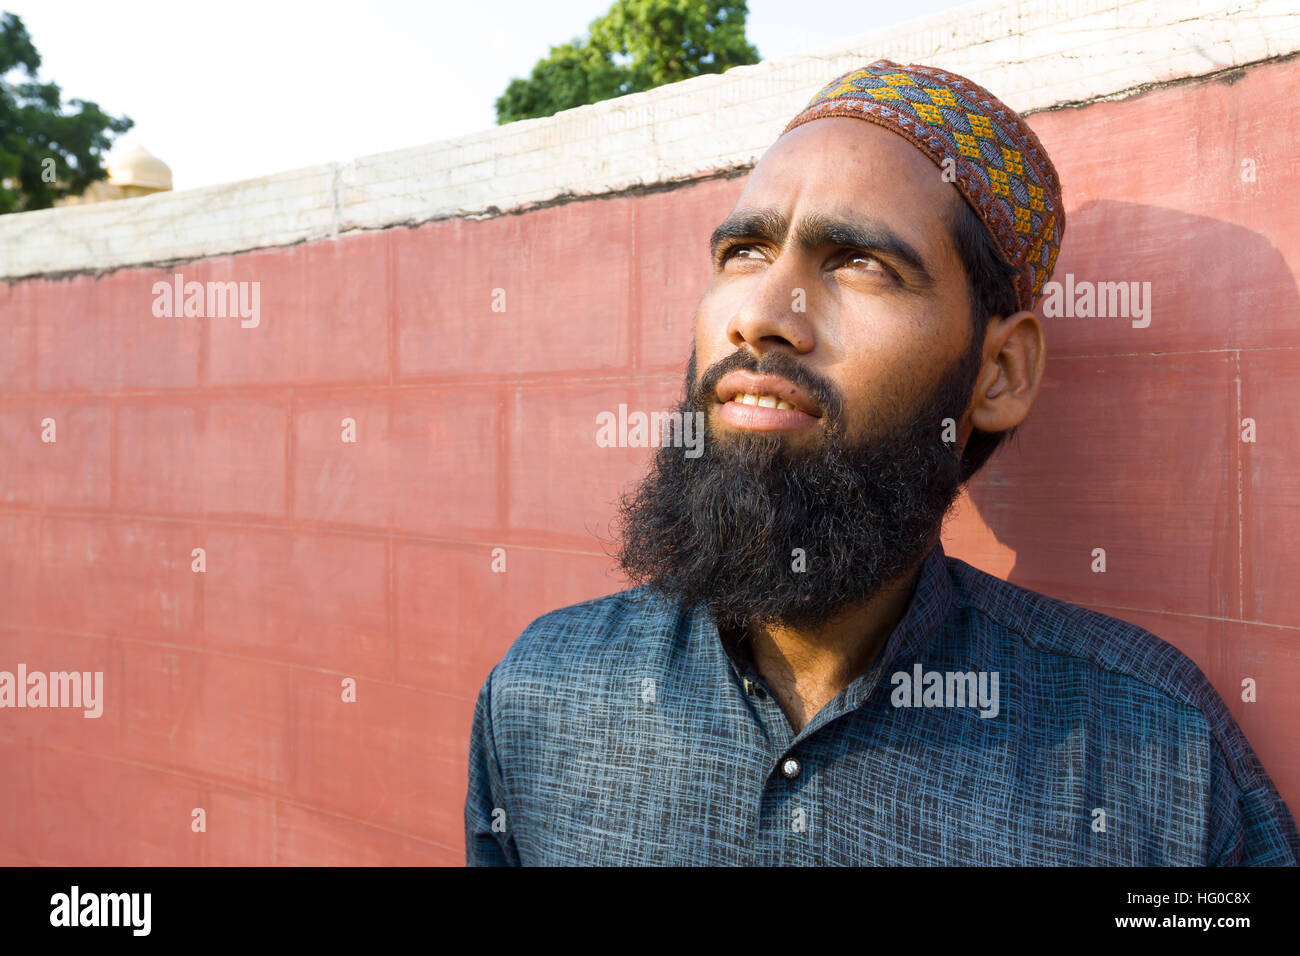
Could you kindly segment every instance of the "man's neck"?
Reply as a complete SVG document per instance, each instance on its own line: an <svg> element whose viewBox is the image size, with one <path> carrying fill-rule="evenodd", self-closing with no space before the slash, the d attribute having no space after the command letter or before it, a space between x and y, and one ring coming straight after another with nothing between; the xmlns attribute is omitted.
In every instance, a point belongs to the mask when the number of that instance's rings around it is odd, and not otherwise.
<svg viewBox="0 0 1300 956"><path fill-rule="evenodd" d="M867 600L850 608L825 624L809 628L794 628L781 625L751 625L747 630L753 662L773 691L796 734L828 703L857 677L869 669L905 612L916 586L921 566L919 562Z"/></svg>

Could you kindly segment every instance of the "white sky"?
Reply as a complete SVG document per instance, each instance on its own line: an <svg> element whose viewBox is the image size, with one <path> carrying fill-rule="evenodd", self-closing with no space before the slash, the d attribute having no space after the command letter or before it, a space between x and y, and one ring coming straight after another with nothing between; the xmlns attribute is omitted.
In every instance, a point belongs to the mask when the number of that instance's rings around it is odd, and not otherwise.
<svg viewBox="0 0 1300 956"><path fill-rule="evenodd" d="M236 180L455 137L495 125L493 104L512 76L525 76L551 46L584 34L589 23L608 9L613 0L369 0L347 4L325 0L224 0L214 3L191 0L0 0L0 10L19 14L42 57L41 80L59 83L65 100L75 97L96 101L108 113L133 117L136 126L118 141L118 151L139 143L170 165L177 190ZM953 0L750 0L746 34L764 59L786 55L957 5Z"/></svg>

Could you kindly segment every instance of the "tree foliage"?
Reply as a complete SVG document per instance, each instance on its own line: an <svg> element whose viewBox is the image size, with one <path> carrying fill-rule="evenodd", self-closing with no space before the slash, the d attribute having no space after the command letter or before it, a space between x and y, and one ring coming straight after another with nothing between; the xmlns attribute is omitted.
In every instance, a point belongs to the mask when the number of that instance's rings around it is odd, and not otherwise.
<svg viewBox="0 0 1300 956"><path fill-rule="evenodd" d="M61 101L61 89L54 83L40 83L36 76L42 61L21 19L12 13L0 14L0 213L46 208L63 196L79 194L93 182L107 177L102 160L111 143L111 134L122 134L134 124L128 117L109 117L94 102L70 99L66 111ZM8 78L17 70L21 82L11 83Z"/></svg>
<svg viewBox="0 0 1300 956"><path fill-rule="evenodd" d="M534 66L528 79L513 78L496 104L497 123L552 115L562 110L652 88L706 73L721 73L733 66L759 62L758 50L745 39L747 8L746 0L615 0L610 10L590 24L588 35L551 48L549 55Z"/></svg>

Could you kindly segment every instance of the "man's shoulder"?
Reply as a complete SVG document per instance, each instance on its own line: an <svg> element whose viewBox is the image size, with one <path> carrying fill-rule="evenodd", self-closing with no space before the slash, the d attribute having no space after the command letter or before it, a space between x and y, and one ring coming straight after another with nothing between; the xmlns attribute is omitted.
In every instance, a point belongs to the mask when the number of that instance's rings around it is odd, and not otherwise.
<svg viewBox="0 0 1300 956"><path fill-rule="evenodd" d="M1246 814L1247 841L1255 844L1233 857L1231 847L1217 846L1213 858L1292 863L1300 856L1300 839L1291 815L1225 702L1197 664L1178 648L1138 625L1014 585L949 556L948 566L957 613L984 616L985 626L965 625L973 631L987 631L993 651L1025 665L1019 678L1049 690L1030 695L1046 708L1086 708L1087 718L1117 735L1112 739L1141 744L1144 761L1161 751L1146 746L1162 735L1172 741L1174 756L1201 750L1191 742L1197 738L1207 746L1200 759L1205 772L1199 782L1214 789L1221 804L1212 812L1226 816L1215 823L1231 836L1230 815ZM1242 794L1246 809L1225 808ZM1214 766L1226 769L1226 780L1218 779Z"/></svg>
<svg viewBox="0 0 1300 956"><path fill-rule="evenodd" d="M647 585L641 585L550 611L534 619L514 641L498 667L504 673L521 674L542 667L551 673L572 663L592 662L652 633L673 629L674 606Z"/></svg>
<svg viewBox="0 0 1300 956"><path fill-rule="evenodd" d="M1030 653L1058 658L1061 664L1069 662L1112 685L1131 683L1135 691L1141 688L1174 704L1193 708L1213 722L1221 716L1222 700L1198 665L1177 647L1141 626L1003 580L955 558L947 558L954 586L954 602L993 623L1004 637Z"/></svg>

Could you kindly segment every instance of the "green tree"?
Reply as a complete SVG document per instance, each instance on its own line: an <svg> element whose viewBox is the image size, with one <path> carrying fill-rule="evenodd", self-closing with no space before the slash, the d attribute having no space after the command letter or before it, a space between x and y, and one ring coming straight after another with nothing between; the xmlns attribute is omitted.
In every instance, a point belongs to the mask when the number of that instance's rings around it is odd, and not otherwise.
<svg viewBox="0 0 1300 956"><path fill-rule="evenodd" d="M589 36L551 47L549 55L534 66L528 79L513 78L495 104L498 124L551 115L562 110L652 88L706 73L721 73L733 66L759 62L759 53L745 37L747 5L744 0L616 0L610 10L589 25Z"/></svg>
<svg viewBox="0 0 1300 956"><path fill-rule="evenodd" d="M109 117L94 102L71 99L66 105L72 109L66 112L61 102L61 89L54 83L39 83L36 76L42 61L21 19L10 12L0 16L0 214L49 207L57 198L79 194L93 182L107 177L101 160L111 144L111 134L120 135L134 124L128 117ZM11 84L7 77L17 69L27 80Z"/></svg>

